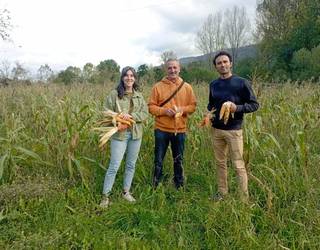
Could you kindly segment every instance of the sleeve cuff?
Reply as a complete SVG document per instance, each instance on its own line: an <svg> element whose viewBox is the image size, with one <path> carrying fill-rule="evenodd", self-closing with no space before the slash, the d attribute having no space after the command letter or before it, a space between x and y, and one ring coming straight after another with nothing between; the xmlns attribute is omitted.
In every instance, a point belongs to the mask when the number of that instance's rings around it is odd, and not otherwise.
<svg viewBox="0 0 320 250"><path fill-rule="evenodd" d="M236 112L242 112L243 110L243 105L237 105Z"/></svg>

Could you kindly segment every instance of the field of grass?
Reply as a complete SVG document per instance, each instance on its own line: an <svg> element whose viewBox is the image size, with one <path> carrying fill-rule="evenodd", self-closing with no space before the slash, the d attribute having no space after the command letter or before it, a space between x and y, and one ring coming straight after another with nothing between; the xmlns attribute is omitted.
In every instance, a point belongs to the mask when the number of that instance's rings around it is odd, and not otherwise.
<svg viewBox="0 0 320 250"><path fill-rule="evenodd" d="M105 211L99 208L104 176L109 157L108 147L103 153L98 150L98 135L91 130L103 106L104 99L111 87L99 85L45 86L21 86L0 88L0 249L236 249L320 249L320 173L319 169L320 155L320 84L305 83L301 85L286 84L277 86L255 86L261 106L258 112L246 116L244 129L245 141L245 159L249 173L250 204L242 204L238 198L235 172L230 164L229 173L230 196L223 202L215 203L209 199L216 191L215 166L208 129L200 129L196 126L205 110L208 94L206 85L194 87L199 103L196 113L191 116L185 154L185 169L186 181L184 190L176 191L172 183L172 157L166 157L164 172L166 176L162 185L155 192L151 187L151 178L153 170L153 121L151 116L147 122L132 188L137 204L129 204L121 198L123 167L118 173L112 196L113 205ZM145 97L149 94L151 88L145 88Z"/></svg>

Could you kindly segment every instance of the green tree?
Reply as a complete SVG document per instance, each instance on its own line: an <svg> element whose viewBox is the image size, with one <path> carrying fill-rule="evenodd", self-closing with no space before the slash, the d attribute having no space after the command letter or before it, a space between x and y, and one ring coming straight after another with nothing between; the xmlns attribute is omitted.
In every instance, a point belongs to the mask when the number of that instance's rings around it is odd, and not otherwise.
<svg viewBox="0 0 320 250"><path fill-rule="evenodd" d="M104 82L102 83L111 82L115 82L119 80L120 68L120 67L115 60L111 59L108 59L108 60L101 61L97 66L97 70L99 75L99 82Z"/></svg>
<svg viewBox="0 0 320 250"><path fill-rule="evenodd" d="M259 65L257 65L257 58L245 58L243 59L242 59L237 62L236 63L236 67L234 67L234 73L242 77L247 78L251 78L255 72L259 69Z"/></svg>
<svg viewBox="0 0 320 250"><path fill-rule="evenodd" d="M149 70L149 68L147 64L143 64L139 66L137 72L137 73L139 77L140 78L141 78L147 74Z"/></svg>
<svg viewBox="0 0 320 250"><path fill-rule="evenodd" d="M180 74L183 79L188 82L192 84L208 83L212 81L214 79L218 77L216 71L212 69L208 69L203 63L199 62L194 62L190 63L186 66L181 68L181 72Z"/></svg>
<svg viewBox="0 0 320 250"><path fill-rule="evenodd" d="M139 77L139 84L142 86L147 85L151 85L158 81L159 80L164 76L164 72L162 68L160 67L162 66L158 67L160 69L154 69L156 68L151 65L149 65L143 64L138 67L137 73Z"/></svg>
<svg viewBox="0 0 320 250"><path fill-rule="evenodd" d="M312 68L310 68L312 60L311 53L310 51L304 48L294 52L292 62L292 68L294 69L293 78L296 79L305 79L310 78L310 77L312 74Z"/></svg>
<svg viewBox="0 0 320 250"><path fill-rule="evenodd" d="M320 62L319 58L320 54L320 45L319 45L310 51L304 48L297 51L293 54L292 65L293 70L294 68L293 75L293 79L300 80L305 80L313 78L318 79L320 75Z"/></svg>
<svg viewBox="0 0 320 250"><path fill-rule="evenodd" d="M155 82L159 81L165 76L165 72L163 68L159 67L154 67L153 70L154 78Z"/></svg>
<svg viewBox="0 0 320 250"><path fill-rule="evenodd" d="M320 55L320 43L319 45L311 50L312 57L312 61L311 64L312 62L313 73L313 77L318 78L316 79L320 80L320 59L319 61Z"/></svg>
<svg viewBox="0 0 320 250"><path fill-rule="evenodd" d="M258 5L257 12L258 10L257 26L258 34L261 40L260 46L261 58L262 59L261 64L265 66L265 70L273 72L273 76L287 75L288 77L292 76L293 70L291 61L295 52L304 48L310 50L314 47L320 44L320 17L320 2L317 0L290 0L286 1L278 0L261 0Z"/></svg>
<svg viewBox="0 0 320 250"><path fill-rule="evenodd" d="M95 81L97 77L95 77L97 74L95 68L95 66L91 63L87 63L83 66L82 73L82 81L86 83L93 83L97 82Z"/></svg>
<svg viewBox="0 0 320 250"><path fill-rule="evenodd" d="M67 84L75 83L80 81L81 73L81 69L77 67L70 66L65 70L61 71L58 75L56 82L64 82L62 83L69 85Z"/></svg>
<svg viewBox="0 0 320 250"><path fill-rule="evenodd" d="M317 0L299 0L298 5L297 16L291 16L292 22L292 30L290 33L290 43L292 43L294 51L304 48L310 50L314 48L320 44L320 2Z"/></svg>

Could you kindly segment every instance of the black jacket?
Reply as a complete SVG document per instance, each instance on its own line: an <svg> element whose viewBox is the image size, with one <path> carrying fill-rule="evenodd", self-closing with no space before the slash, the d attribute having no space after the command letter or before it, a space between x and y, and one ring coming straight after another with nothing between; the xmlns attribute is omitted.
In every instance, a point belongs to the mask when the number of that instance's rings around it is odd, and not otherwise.
<svg viewBox="0 0 320 250"><path fill-rule="evenodd" d="M233 75L229 78L225 79L220 78L215 80L210 83L209 94L209 102L207 108L210 112L214 107L216 110L212 122L212 126L219 129L228 130L236 130L241 129L243 121L243 117L244 113L248 113L256 111L259 107L256 97L252 89L250 83L246 79ZM223 123L223 119L219 121L219 115L222 104L227 101L230 101L236 104L237 108L233 119L231 115L226 125Z"/></svg>

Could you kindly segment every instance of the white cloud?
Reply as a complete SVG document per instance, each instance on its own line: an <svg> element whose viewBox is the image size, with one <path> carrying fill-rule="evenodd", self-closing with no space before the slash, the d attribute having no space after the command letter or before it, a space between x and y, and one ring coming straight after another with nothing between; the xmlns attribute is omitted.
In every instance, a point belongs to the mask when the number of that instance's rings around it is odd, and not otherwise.
<svg viewBox="0 0 320 250"><path fill-rule="evenodd" d="M217 1L207 0L186 0L182 1L164 0L138 0L134 1L126 0L111 1L97 0L30 0L26 1L16 0L6 0L2 7L8 8L11 13L13 23L15 27L11 34L14 42L10 44L0 41L0 56L11 61L19 61L27 65L39 65L47 63L54 69L62 69L69 65L81 67L88 62L96 64L103 60L112 58L118 62L121 67L128 65L137 66L142 63L153 64L158 64L161 52L168 50L174 50L180 57L200 54L194 47L194 38L196 32L209 13L220 11L235 4L247 6L249 14L253 15L255 7L255 0L221 0Z"/></svg>

